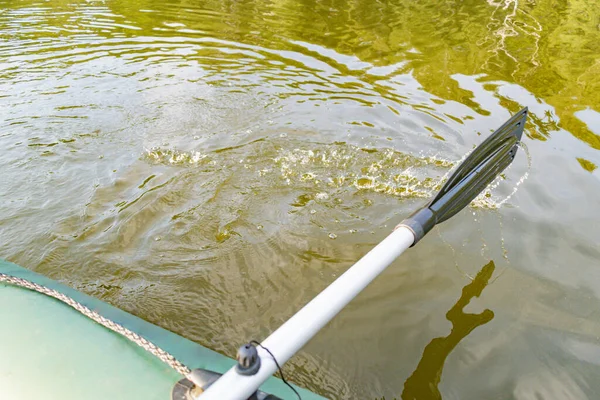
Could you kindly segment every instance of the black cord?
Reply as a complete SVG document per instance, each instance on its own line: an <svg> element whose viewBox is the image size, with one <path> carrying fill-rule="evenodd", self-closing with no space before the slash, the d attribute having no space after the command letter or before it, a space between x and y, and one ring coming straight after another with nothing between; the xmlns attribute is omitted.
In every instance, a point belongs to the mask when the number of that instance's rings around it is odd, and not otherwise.
<svg viewBox="0 0 600 400"><path fill-rule="evenodd" d="M271 352L270 350L265 347L259 342L255 340L251 340L250 343L256 346L260 347L269 353L276 365L281 376L282 381L295 393L299 400L303 400L302 399L300 395L293 386L289 383L287 381L284 376L283 372L275 357Z"/></svg>

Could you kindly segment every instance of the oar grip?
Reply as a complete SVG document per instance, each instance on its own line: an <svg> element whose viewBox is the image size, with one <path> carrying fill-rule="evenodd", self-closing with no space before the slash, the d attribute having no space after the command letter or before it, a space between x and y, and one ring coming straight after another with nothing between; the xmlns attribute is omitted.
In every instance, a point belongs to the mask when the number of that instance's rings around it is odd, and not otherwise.
<svg viewBox="0 0 600 400"><path fill-rule="evenodd" d="M435 226L436 222L436 216L434 212L430 209L426 207L421 209L417 211L407 218L400 223L396 228L403 226L407 228L413 232L415 238L413 243L411 247L413 246L422 238Z"/></svg>

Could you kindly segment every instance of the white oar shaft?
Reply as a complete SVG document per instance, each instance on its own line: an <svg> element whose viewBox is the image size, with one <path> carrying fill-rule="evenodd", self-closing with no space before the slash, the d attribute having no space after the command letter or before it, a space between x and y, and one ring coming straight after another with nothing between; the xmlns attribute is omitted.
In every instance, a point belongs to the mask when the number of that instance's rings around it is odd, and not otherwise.
<svg viewBox="0 0 600 400"><path fill-rule="evenodd" d="M286 362L377 276L413 243L415 238L411 230L405 227L400 226L336 280L332 283L266 339L262 343L274 356L281 366ZM266 379L276 372L277 368L270 355L260 347L258 351L261 358L261 365L259 370L255 375L245 376L238 373L235 368L231 369L207 389L197 400L243 400L251 396Z"/></svg>

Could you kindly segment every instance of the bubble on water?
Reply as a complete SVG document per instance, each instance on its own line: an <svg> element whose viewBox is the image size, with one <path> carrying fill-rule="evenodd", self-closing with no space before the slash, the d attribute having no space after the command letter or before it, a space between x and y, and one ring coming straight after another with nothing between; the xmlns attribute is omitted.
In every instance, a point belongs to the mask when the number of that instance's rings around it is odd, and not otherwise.
<svg viewBox="0 0 600 400"><path fill-rule="evenodd" d="M336 239L337 237L337 235L333 233L329 233L328 237L331 239Z"/></svg>

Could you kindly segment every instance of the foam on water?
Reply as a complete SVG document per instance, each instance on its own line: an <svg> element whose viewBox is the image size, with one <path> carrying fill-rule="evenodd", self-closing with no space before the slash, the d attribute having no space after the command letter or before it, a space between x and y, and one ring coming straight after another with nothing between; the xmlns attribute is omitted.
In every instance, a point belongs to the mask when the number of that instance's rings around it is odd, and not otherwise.
<svg viewBox="0 0 600 400"><path fill-rule="evenodd" d="M219 165L223 168L234 169L239 173L248 174L254 179L276 178L290 186L303 186L309 185L324 190L313 197L322 200L328 198L336 189L343 188L371 192L403 198L429 198L437 192L453 172L453 168L461 163L468 154L456 162L436 156L415 156L389 148L379 149L362 148L344 143L320 145L302 144L302 147L294 147L297 143L275 139L273 152L263 152L263 148L254 143L244 146L243 158L231 157L225 152L180 151L176 149L156 147L145 151L143 158L150 162L173 166L188 167L203 165ZM471 203L471 207L485 209L498 209L510 199L529 175L526 171L516 182L509 195L496 194L498 187L507 180L505 173L498 177L478 196ZM523 146L530 169L531 161L527 148Z"/></svg>

